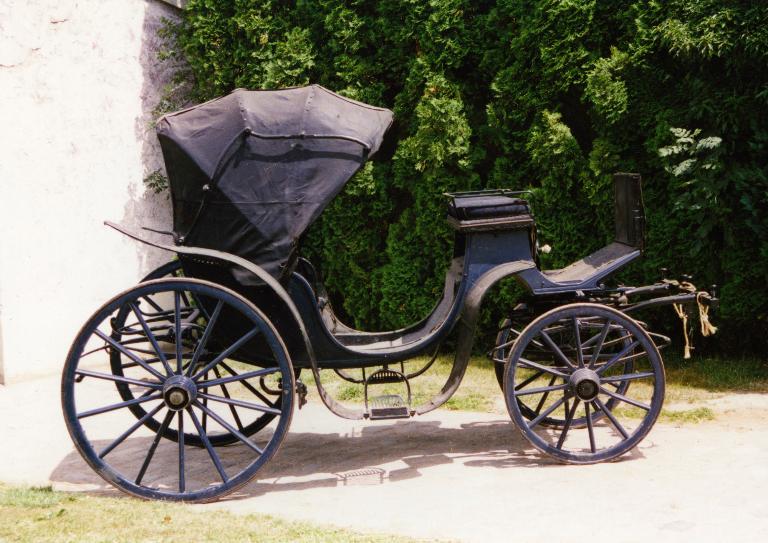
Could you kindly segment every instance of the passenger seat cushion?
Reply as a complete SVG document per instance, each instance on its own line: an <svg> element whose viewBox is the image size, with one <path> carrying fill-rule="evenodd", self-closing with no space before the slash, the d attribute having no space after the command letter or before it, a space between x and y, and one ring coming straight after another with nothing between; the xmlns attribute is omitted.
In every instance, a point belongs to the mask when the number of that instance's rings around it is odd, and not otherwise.
<svg viewBox="0 0 768 543"><path fill-rule="evenodd" d="M530 210L527 201L522 199L501 195L479 195L477 196L465 196L453 198L448 207L448 214L453 217L459 220L466 220L490 218L497 218L530 214Z"/></svg>

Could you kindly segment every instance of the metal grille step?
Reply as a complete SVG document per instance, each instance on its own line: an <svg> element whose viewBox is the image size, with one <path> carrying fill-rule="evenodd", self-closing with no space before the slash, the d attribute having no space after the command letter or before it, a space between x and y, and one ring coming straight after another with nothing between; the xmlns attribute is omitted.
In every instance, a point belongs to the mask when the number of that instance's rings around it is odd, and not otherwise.
<svg viewBox="0 0 768 543"><path fill-rule="evenodd" d="M403 382L406 380L403 374L399 372L387 369L382 369L370 375L370 376L367 380L368 384L377 384L398 383Z"/></svg>
<svg viewBox="0 0 768 543"><path fill-rule="evenodd" d="M398 395L389 394L371 398L369 405L369 419L374 420L391 419L410 418L411 415L409 407L402 397Z"/></svg>

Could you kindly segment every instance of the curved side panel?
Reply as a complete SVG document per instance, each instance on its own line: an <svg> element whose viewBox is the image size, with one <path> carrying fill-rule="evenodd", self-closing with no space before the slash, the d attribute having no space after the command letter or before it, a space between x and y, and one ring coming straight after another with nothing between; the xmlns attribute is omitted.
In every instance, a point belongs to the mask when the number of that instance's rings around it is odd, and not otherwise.
<svg viewBox="0 0 768 543"><path fill-rule="evenodd" d="M321 384L317 360L308 335L304 322L298 310L283 286L268 273L257 265L236 255L215 250L184 246L167 245L148 240L125 228L109 221L104 221L106 225L135 240L160 249L185 255L203 257L227 262L240 267L255 275L275 292L286 305L296 322L304 342L307 354L310 360L312 372L321 398L326 407L340 417L355 420L364 419L364 413L348 409L334 400L325 390Z"/></svg>
<svg viewBox="0 0 768 543"><path fill-rule="evenodd" d="M438 408L452 396L458 388L462 380L471 356L472 346L482 301L487 291L495 284L503 278L514 275L535 266L531 260L519 260L498 265L485 272L472 283L466 296L462 313L459 323L459 333L452 370L448 379L439 394L426 403L419 406L415 409L416 414L423 414Z"/></svg>

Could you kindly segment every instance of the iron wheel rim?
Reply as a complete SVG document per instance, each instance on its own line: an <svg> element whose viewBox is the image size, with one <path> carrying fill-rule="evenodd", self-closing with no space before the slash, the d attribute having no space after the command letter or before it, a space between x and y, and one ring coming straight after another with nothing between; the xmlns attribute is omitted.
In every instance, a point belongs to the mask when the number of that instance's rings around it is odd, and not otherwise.
<svg viewBox="0 0 768 543"><path fill-rule="evenodd" d="M295 384L290 359L281 339L268 319L252 304L234 292L209 282L192 279L161 279L141 284L118 295L102 306L83 326L68 354L62 377L62 405L68 430L79 453L99 476L122 491L141 498L190 502L205 502L215 500L240 488L254 478L256 474L277 452L288 430L293 413ZM208 480L219 479L192 489L188 488L188 472L186 459L190 449L184 441L177 441L174 446L178 448L178 465L177 486L175 490L167 490L168 485L161 482L155 487L145 483L145 476L163 439L169 440L158 430L137 474L133 463L131 474L126 473L127 469L110 463L110 454L122 446L141 424L137 421L127 430L128 436L119 435L103 450L83 427L83 418L91 420L106 413L90 413L99 409L84 411L77 406L78 401L76 388L85 372L95 373L86 367L80 367L80 360L91 353L83 351L102 323L130 299L147 292L162 291L176 291L187 289L209 295L216 295L218 300L244 314L264 338L275 353L278 363L277 370L282 380L282 404L272 433L262 448L245 436L239 441L254 454L235 467L237 473L233 475L232 466L222 460L222 452L216 452L210 442L204 447L209 458L208 471L216 473ZM200 402L196 401L178 411L172 411L160 402L160 409L146 411L155 415L165 414L163 424L170 425L169 419L178 417L179 430L184 434L184 420L188 421L202 438L206 431L200 428ZM212 387L198 376L191 376L199 391ZM163 380L155 376L155 381L146 386L154 393L162 388ZM166 474L162 473L158 480L157 473L152 482L163 481ZM107 405L110 411L118 411L127 407L116 407Z"/></svg>
<svg viewBox="0 0 768 543"><path fill-rule="evenodd" d="M514 423L525 439L538 450L563 463L589 464L616 459L636 447L648 433L660 414L664 397L665 385L663 362L654 343L642 327L629 317L614 309L596 304L574 304L551 310L531 322L524 330L510 351L505 373L505 390L510 390L509 386L516 383L532 366L523 356L527 346L549 324L565 319L575 319L599 316L608 328L614 322L633 337L632 348L622 347L618 353L609 353L598 371L605 375L598 383L600 390L596 401L584 401L570 390L570 385L548 391L555 394L556 399L539 411L539 418L554 406L565 411L566 423L562 428L541 429L536 419L532 421L524 416L517 401L522 395L520 389L513 394L505 393L507 408ZM617 379L639 381L652 379L650 403L612 392L602 385ZM604 398L616 398L620 406L634 401L630 406L644 412L637 424L632 417L620 418L616 408L608 408ZM576 428L567 423L567 418L574 419L580 404L587 420L591 420L590 413L593 409L601 411L605 416L600 421L585 424L585 428ZM632 356L634 361L632 374L611 375L619 366L624 356ZM570 376L580 367L579 361L572 361L574 367L563 365L565 367L550 366L551 370ZM600 438L612 441L609 446L601 447L595 428L598 422L605 426ZM581 440L585 445L581 447L567 447L567 443L578 430ZM545 394L546 387L537 386L529 389L528 395Z"/></svg>

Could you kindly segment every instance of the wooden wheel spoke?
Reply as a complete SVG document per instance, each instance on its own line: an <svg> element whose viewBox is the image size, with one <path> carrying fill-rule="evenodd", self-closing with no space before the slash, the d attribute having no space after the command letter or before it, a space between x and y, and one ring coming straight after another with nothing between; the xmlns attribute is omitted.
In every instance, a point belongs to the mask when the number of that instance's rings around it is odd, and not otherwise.
<svg viewBox="0 0 768 543"><path fill-rule="evenodd" d="M98 454L98 458L104 458L107 454L113 450L132 434L148 420L153 417L165 406L161 403L142 417L127 430L117 438L114 440Z"/></svg>
<svg viewBox="0 0 768 543"><path fill-rule="evenodd" d="M205 432L207 432L207 413L203 411L202 416L202 427ZM207 404L208 400L203 398L203 402L202 400L203 405L207 407ZM207 379L208 374L207 371L203 379ZM199 389L201 387L198 387L198 391Z"/></svg>
<svg viewBox="0 0 768 543"><path fill-rule="evenodd" d="M205 329L202 336L197 345L187 371L187 375L191 375L194 371L199 361L200 357L204 351L211 334L211 332L218 318L223 306L223 302L219 300L213 312L207 321Z"/></svg>
<svg viewBox="0 0 768 543"><path fill-rule="evenodd" d="M177 373L182 375L183 367L183 362L182 349L183 347L181 321L181 306L180 293L177 289L174 293L174 319L175 341L175 347L177 363Z"/></svg>
<svg viewBox="0 0 768 543"><path fill-rule="evenodd" d="M244 428L239 415L234 405L230 403L228 406L231 413L240 432L244 432ZM220 387L225 398L232 399L227 389L225 384L222 383L218 386ZM220 377L218 369L214 367L213 370L216 376Z"/></svg>
<svg viewBox="0 0 768 543"><path fill-rule="evenodd" d="M564 443L568 432L572 423L575 413L580 401L578 398L575 398L573 404L566 414L565 424L559 438L556 446L558 449L562 449Z"/></svg>
<svg viewBox="0 0 768 543"><path fill-rule="evenodd" d="M598 408L604 413L611 422L617 431L622 435L624 439L629 439L629 434L606 406L596 397L593 401Z"/></svg>
<svg viewBox="0 0 768 543"><path fill-rule="evenodd" d="M214 419L219 424L226 429L233 435L255 452L261 455L264 451L256 445L247 437L234 428L228 423L213 411L199 402L195 401L195 405L204 412L206 412L210 418Z"/></svg>
<svg viewBox="0 0 768 543"><path fill-rule="evenodd" d="M606 371L612 367L617 363L622 360L624 356L637 347L640 346L640 342L637 339L630 344L624 347L619 353L615 355L607 362L603 365L599 367L595 370L598 375L602 375Z"/></svg>
<svg viewBox="0 0 768 543"><path fill-rule="evenodd" d="M542 413L540 414L533 420L528 424L528 428L531 429L537 425L545 418L563 404L568 399L564 396L558 400L554 403Z"/></svg>
<svg viewBox="0 0 768 543"><path fill-rule="evenodd" d="M158 399L162 397L161 393L157 393L149 395L153 390L150 390L138 398L113 404L98 408L82 412L77 414L77 418L81 419L128 407L142 403Z"/></svg>
<svg viewBox="0 0 768 543"><path fill-rule="evenodd" d="M565 382L565 384L527 389L520 391L515 391L514 393L516 397L527 395L546 393L561 390L568 388L569 384Z"/></svg>
<svg viewBox="0 0 768 543"><path fill-rule="evenodd" d="M576 349L577 365L580 369L584 367L584 361L583 357L581 337L580 330L580 325L579 321L577 317L572 317L572 325L574 330L575 348Z"/></svg>
<svg viewBox="0 0 768 543"><path fill-rule="evenodd" d="M112 347L116 349L129 358L148 372L153 375L161 381L164 381L166 377L150 366L145 361L122 345L111 337L97 329L93 332L96 336L105 341Z"/></svg>
<svg viewBox="0 0 768 543"><path fill-rule="evenodd" d="M600 387L600 391L605 394L615 399L636 407L640 408L646 411L650 411L651 407L650 405L644 404L638 401L623 395L616 392L610 391L603 387Z"/></svg>
<svg viewBox="0 0 768 543"><path fill-rule="evenodd" d="M180 493L184 493L186 485L185 476L185 452L184 448L185 444L183 409L178 412L178 468L179 472L178 479L178 487Z"/></svg>
<svg viewBox="0 0 768 543"><path fill-rule="evenodd" d="M585 412L586 422L587 426L591 452L594 453L596 452L596 442L594 432L593 424L590 411L590 402L585 402Z"/></svg>
<svg viewBox="0 0 768 543"><path fill-rule="evenodd" d="M597 337L596 343L593 349L593 351L590 359L589 368L593 369L598 359L607 335L610 330L612 323L611 319L608 319Z"/></svg>
<svg viewBox="0 0 768 543"><path fill-rule="evenodd" d="M229 480L227 475L219 458L211 444L205 429L201 424L191 407L187 407L187 411L197 431L199 436L205 447L214 465L222 480L222 482L226 484ZM204 411L202 416L206 417L207 416Z"/></svg>
<svg viewBox="0 0 768 543"><path fill-rule="evenodd" d="M192 379L196 381L215 366L217 365L239 349L251 339L259 332L259 328L253 328L222 352L212 361L194 375Z"/></svg>
<svg viewBox="0 0 768 543"><path fill-rule="evenodd" d="M129 306L139 322L143 330L145 335L149 340L158 358L162 363L168 375L174 374L164 353L158 344L157 339L138 308L135 303L131 302Z"/></svg>
<svg viewBox="0 0 768 543"><path fill-rule="evenodd" d="M538 333L544 342L547 346L564 365L572 369L576 369L576 367L570 359L568 359L557 344L553 341L547 332L543 329Z"/></svg>
<svg viewBox="0 0 768 543"><path fill-rule="evenodd" d="M275 415L280 415L281 411L277 409L239 400L226 398L225 397L217 396L200 392L197 397L205 398L209 400L254 410Z"/></svg>
<svg viewBox="0 0 768 543"><path fill-rule="evenodd" d="M86 377L91 377L99 379L135 385L138 386L155 389L159 389L163 387L159 382L153 381L145 381L112 374L108 374L89 370L78 369L75 375Z"/></svg>
<svg viewBox="0 0 768 543"><path fill-rule="evenodd" d="M231 376L208 380L198 381L198 388L208 388L223 384L234 382L242 382L243 386L248 386L246 379L274 374L280 370L277 368L268 368L240 374L237 373L229 367L225 362L220 363L221 367L231 374Z"/></svg>
<svg viewBox="0 0 768 543"><path fill-rule="evenodd" d="M540 377L545 373L541 370L537 370L534 374L515 386L515 391L519 390L523 388Z"/></svg>
<svg viewBox="0 0 768 543"><path fill-rule="evenodd" d="M154 439L150 447L143 463L135 480L135 485L140 485L153 457L161 438L167 429L173 417L174 413L173 411L169 410L157 431Z"/></svg>
<svg viewBox="0 0 768 543"><path fill-rule="evenodd" d="M554 368L537 363L521 357L518 362L519 365L544 372L558 377L567 378L567 374Z"/></svg>
<svg viewBox="0 0 768 543"><path fill-rule="evenodd" d="M612 384L619 382L651 378L655 378L655 374L652 372L640 372L640 373L617 375L618 376L610 376L601 378L601 381Z"/></svg>

